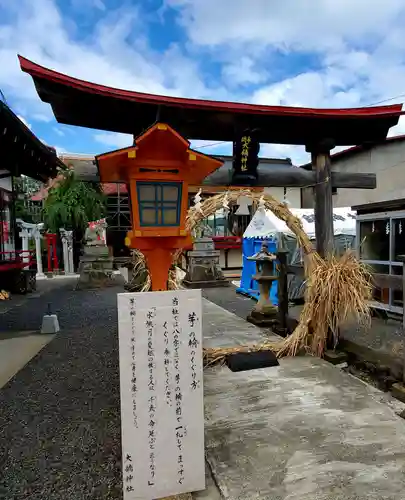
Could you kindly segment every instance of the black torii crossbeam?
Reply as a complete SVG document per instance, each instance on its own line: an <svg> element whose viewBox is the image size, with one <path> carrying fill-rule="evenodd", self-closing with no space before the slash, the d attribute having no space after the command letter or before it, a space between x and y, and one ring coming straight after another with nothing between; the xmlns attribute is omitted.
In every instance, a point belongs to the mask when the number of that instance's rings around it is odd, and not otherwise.
<svg viewBox="0 0 405 500"><path fill-rule="evenodd" d="M263 187L293 187L297 188L314 187L314 207L316 242L316 247L319 254L324 257L334 252L333 207L332 188L376 189L376 175L372 173L357 173L331 172L330 149L334 147L333 140L324 140L313 146L307 147L307 151L311 152L312 171L286 165L264 170L257 168L257 179L253 182L243 183L239 174L235 183L232 168L228 171L219 170L202 183L207 186L218 186Z"/></svg>
<svg viewBox="0 0 405 500"><path fill-rule="evenodd" d="M252 185L255 187L288 187L301 188L315 186L317 179L316 172L286 165L281 166L276 165L270 169L262 170L259 164L257 181ZM331 171L331 176L332 188L339 188L376 189L376 175L372 173L357 173L335 172ZM249 184L239 184L232 179L232 170L225 171L222 168L204 180L203 185L212 187L217 186L235 186L239 185L248 187Z"/></svg>

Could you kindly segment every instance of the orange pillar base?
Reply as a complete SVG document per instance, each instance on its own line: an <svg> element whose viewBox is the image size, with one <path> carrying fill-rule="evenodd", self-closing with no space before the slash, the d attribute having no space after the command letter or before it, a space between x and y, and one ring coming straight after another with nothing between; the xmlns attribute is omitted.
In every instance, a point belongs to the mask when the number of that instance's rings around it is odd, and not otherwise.
<svg viewBox="0 0 405 500"><path fill-rule="evenodd" d="M163 291L168 289L169 270L172 264L173 255L172 257L173 249L163 248L157 248L141 250L145 257L148 266L151 279L151 291Z"/></svg>

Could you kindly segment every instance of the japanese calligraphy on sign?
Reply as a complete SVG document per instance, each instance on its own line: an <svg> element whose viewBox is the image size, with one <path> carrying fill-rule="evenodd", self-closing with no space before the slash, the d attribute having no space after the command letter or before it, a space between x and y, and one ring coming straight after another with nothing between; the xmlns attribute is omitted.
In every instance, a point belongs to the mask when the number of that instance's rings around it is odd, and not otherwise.
<svg viewBox="0 0 405 500"><path fill-rule="evenodd" d="M124 500L149 500L205 489L202 357L201 290L179 290L174 291L118 294L119 338L122 436L123 478Z"/></svg>
<svg viewBox="0 0 405 500"><path fill-rule="evenodd" d="M254 177L257 175L258 155L260 149L260 145L255 136L257 134L247 129L233 145L233 154L234 158L233 165L234 172L237 174L242 174L243 176L250 175Z"/></svg>
<svg viewBox="0 0 405 500"><path fill-rule="evenodd" d="M242 150L241 151L241 171L247 171L247 162L249 154L249 146L251 142L251 137L247 135L244 135L241 139Z"/></svg>

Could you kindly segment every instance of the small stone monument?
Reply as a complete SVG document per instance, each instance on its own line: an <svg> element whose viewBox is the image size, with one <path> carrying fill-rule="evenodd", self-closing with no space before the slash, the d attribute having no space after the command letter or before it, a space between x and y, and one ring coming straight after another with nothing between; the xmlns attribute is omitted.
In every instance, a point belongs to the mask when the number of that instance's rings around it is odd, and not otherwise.
<svg viewBox="0 0 405 500"><path fill-rule="evenodd" d="M41 242L42 236L41 232L44 227L44 223L37 224L24 222L22 219L16 219L17 224L21 230L19 234L22 240L22 261L27 264L23 271L25 275L24 282L26 285L26 290L31 291L36 290L36 278L46 278L43 272L42 263ZM33 238L35 242L35 258L37 266L37 271L30 267L31 259L31 253L29 250L29 245Z"/></svg>
<svg viewBox="0 0 405 500"><path fill-rule="evenodd" d="M60 228L60 232L62 243L63 249L64 271L64 275L74 275L73 247L73 231L68 231L63 228Z"/></svg>
<svg viewBox="0 0 405 500"><path fill-rule="evenodd" d="M113 275L113 258L110 257L108 248L106 244L106 223L105 218L94 222L90 222L85 233L85 239L86 243L84 248L84 252L80 259L79 268L79 274L80 274L76 288L94 288L108 286L114 284Z"/></svg>
<svg viewBox="0 0 405 500"><path fill-rule="evenodd" d="M270 298L270 290L274 281L278 279L274 269L274 264L277 257L268 250L267 242L264 241L259 252L247 259L256 262L257 274L252 277L259 283L260 298L250 314L247 318L248 321L259 326L272 326L277 320L278 307L274 306Z"/></svg>
<svg viewBox="0 0 405 500"><path fill-rule="evenodd" d="M57 314L52 314L51 310L51 306L48 302L48 309L47 314L44 315L42 321L41 333L44 334L54 334L59 332L60 330Z"/></svg>
<svg viewBox="0 0 405 500"><path fill-rule="evenodd" d="M34 237L37 269L36 278L42 279L46 277L43 271L42 260L42 250L41 239L43 238L41 232L44 227L44 223L36 224L32 231L32 236Z"/></svg>
<svg viewBox="0 0 405 500"><path fill-rule="evenodd" d="M220 251L215 249L214 241L211 237L205 236L195 239L193 246L193 250L188 253L188 257L189 261L186 275L183 281L183 285L189 288L206 288L224 286L229 286L229 282L225 277L220 266L219 261Z"/></svg>

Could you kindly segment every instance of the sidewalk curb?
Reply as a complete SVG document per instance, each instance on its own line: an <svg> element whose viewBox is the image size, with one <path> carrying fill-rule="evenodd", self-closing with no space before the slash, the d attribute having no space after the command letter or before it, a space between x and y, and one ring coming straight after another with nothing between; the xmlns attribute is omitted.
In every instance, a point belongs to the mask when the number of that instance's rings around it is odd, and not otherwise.
<svg viewBox="0 0 405 500"><path fill-rule="evenodd" d="M403 362L401 358L387 351L373 349L369 347L359 344L347 339L341 338L339 342L339 349L349 354L354 356L361 361L367 362L381 366L387 366L393 376L399 380L401 380L403 371Z"/></svg>

